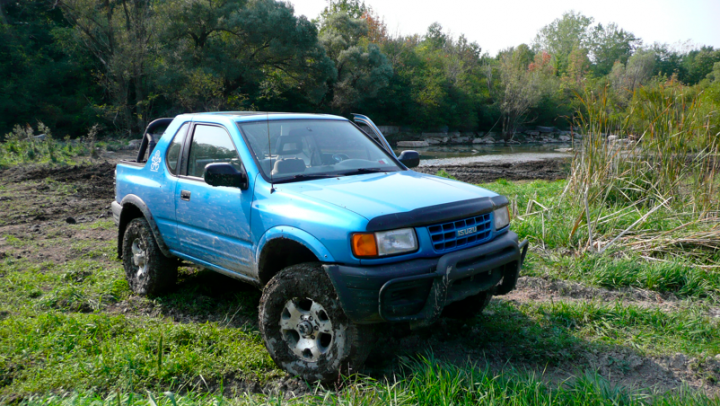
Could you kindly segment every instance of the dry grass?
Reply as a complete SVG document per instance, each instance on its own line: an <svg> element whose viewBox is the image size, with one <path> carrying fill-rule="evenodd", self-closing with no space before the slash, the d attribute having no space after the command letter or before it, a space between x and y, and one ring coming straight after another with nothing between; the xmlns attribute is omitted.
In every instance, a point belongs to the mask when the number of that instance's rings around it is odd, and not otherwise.
<svg viewBox="0 0 720 406"><path fill-rule="evenodd" d="M550 218L572 214L568 243L581 235L582 241L576 241L577 248L583 251L630 250L641 252L644 257L662 260L674 256L699 258L707 269L717 269L720 249L720 180L717 175L720 164L720 132L712 123L712 117L718 112L701 104L698 94L689 94L686 88L671 83L638 90L626 111L618 111L605 94L598 95L590 93L580 96L583 106L576 121L576 129L583 134L583 147L574 157L570 179L560 197L543 202L530 199L524 214L517 213L520 221L539 216L543 243L546 235L546 223Z"/></svg>

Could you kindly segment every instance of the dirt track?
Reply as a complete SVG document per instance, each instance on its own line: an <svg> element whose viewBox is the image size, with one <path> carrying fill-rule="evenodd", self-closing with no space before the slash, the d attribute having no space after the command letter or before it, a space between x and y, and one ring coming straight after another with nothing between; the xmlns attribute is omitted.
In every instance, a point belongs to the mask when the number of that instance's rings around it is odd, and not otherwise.
<svg viewBox="0 0 720 406"><path fill-rule="evenodd" d="M692 305L648 292L612 291L563 282L553 282L538 278L522 278L516 291L507 296L494 299L489 312L471 324L443 319L435 325L412 332L400 327L391 329L384 335L371 356L364 372L379 377L391 377L397 370L400 358L431 350L437 358L458 363L470 361L497 371L512 368L543 373L548 380L558 382L584 371L597 371L612 382L644 389L673 390L686 385L712 393L719 392L716 384L708 384L697 370L720 371L720 360L691 358L681 354L651 357L641 357L627 347L598 352L598 347L578 340L569 348L557 348L558 354L534 358L524 356L534 351L515 348L500 337L488 337L483 325L492 326L495 311L504 311L503 317L515 318L519 325L531 326L536 323L515 310L511 306L532 305L549 301L615 301L671 310L679 306ZM114 162L102 162L92 165L49 169L45 167L16 168L0 172L0 186L4 187L3 197L0 201L0 235L39 240L50 234L71 240L115 241L115 233L106 229L72 229L67 224L110 220L109 204L113 198ZM470 166L443 168L458 179L473 182L486 182L501 178L510 180L557 179L564 177L563 163L556 161L536 161L512 164L477 164ZM164 309L149 301L135 306L136 297L124 303L118 303L104 310L131 315L135 312L164 314L181 323L208 321L213 316L186 314L180 309ZM65 263L72 254L62 247L20 251L0 237L0 259L9 256L23 257L35 262L51 261L57 263ZM222 299L209 296L201 296L209 309ZM237 286L241 284L213 274L215 278L223 280L217 286ZM526 334L524 327L518 331L506 330L506 334ZM440 168L421 168L425 172L434 173ZM535 325L544 334L555 334L551 331ZM257 292L247 288L249 294L256 298ZM112 263L117 260L108 257L105 261ZM251 318L240 323L255 323ZM530 346L536 337L528 337Z"/></svg>

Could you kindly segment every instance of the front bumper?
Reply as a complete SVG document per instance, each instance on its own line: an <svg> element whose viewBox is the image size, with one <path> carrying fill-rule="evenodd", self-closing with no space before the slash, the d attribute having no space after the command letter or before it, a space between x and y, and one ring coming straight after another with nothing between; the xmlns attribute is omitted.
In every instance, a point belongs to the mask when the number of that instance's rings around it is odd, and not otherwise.
<svg viewBox="0 0 720 406"><path fill-rule="evenodd" d="M111 207L113 215L113 219L116 225L119 225L121 212L122 212L122 206L116 201L111 202Z"/></svg>
<svg viewBox="0 0 720 406"><path fill-rule="evenodd" d="M366 324L388 321L426 321L436 319L446 305L494 288L496 294L506 294L514 288L529 245L526 239L518 244L518 235L509 231L494 240L478 246L450 253L438 258L413 260L399 263L368 267L329 265L324 266L336 290L346 315L355 323Z"/></svg>

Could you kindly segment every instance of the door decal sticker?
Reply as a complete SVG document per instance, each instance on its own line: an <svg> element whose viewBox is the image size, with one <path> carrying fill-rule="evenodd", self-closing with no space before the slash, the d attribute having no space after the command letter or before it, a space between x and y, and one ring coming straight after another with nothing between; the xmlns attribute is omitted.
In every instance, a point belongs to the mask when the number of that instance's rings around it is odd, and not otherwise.
<svg viewBox="0 0 720 406"><path fill-rule="evenodd" d="M150 170L154 172L156 172L159 170L161 159L160 151L158 149L154 155L153 154L152 162Z"/></svg>

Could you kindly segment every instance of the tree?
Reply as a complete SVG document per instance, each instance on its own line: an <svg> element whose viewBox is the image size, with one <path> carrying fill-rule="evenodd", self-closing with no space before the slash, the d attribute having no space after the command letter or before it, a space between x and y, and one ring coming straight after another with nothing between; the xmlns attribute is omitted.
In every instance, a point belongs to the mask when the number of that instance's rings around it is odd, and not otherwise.
<svg viewBox="0 0 720 406"><path fill-rule="evenodd" d="M229 0L187 1L174 0L165 2L161 12L167 17L162 39L167 45L161 53L165 62L163 90L168 98L181 100L186 110L206 110L210 105L214 109L251 109L260 104L298 108L316 105L327 92L326 82L335 77L335 69L318 40L317 27L303 17L296 17L291 6L283 2L272 0Z"/></svg>
<svg viewBox="0 0 720 406"><path fill-rule="evenodd" d="M367 36L370 42L380 44L386 42L389 38L387 33L387 29L386 25L384 21L381 17L376 14L372 8L368 7L367 11L360 18L367 23L368 28L368 32Z"/></svg>
<svg viewBox="0 0 720 406"><path fill-rule="evenodd" d="M94 103L102 92L95 84L90 72L97 67L86 57L72 57L62 44L67 41L67 32L71 29L53 0L36 0L14 1L0 0L0 136L8 132L17 124L34 124L41 121L52 127L56 135L73 134L85 131L96 120L87 104Z"/></svg>
<svg viewBox="0 0 720 406"><path fill-rule="evenodd" d="M651 50L639 50L630 57L626 65L624 65L619 61L615 63L610 74L612 86L618 93L623 94L627 97L633 93L635 89L641 86L651 78L654 70L655 56Z"/></svg>
<svg viewBox="0 0 720 406"><path fill-rule="evenodd" d="M104 110L119 128L131 131L140 132L148 122L151 108L148 97L153 80L149 78L152 58L156 57L156 15L153 11L149 0L58 0L66 18L75 26L76 37L81 43L96 59L101 67L99 81L109 96L112 106Z"/></svg>
<svg viewBox="0 0 720 406"><path fill-rule="evenodd" d="M511 52L507 52L502 55L499 67L502 85L498 96L499 106L502 116L502 124L503 134L512 135L520 125L524 123L528 110L539 102L545 92L543 80L549 76L554 76L554 71L551 54L543 53L536 54L534 62L527 68L523 67L517 54L516 49Z"/></svg>
<svg viewBox="0 0 720 406"><path fill-rule="evenodd" d="M642 44L641 40L637 38L631 33L619 28L615 23L611 23L606 26L599 24L591 30L588 42L588 47L590 51L590 57L593 62L593 71L596 76L603 76L608 74L617 60L625 64L636 49Z"/></svg>
<svg viewBox="0 0 720 406"><path fill-rule="evenodd" d="M589 28L592 24L594 20L581 14L571 11L563 14L561 18L555 20L550 24L540 29L536 37L534 45L536 51L545 51L553 55L556 59L556 67L558 74L562 74L566 72L569 61L568 60L570 53L576 48L583 48L587 49L590 41L589 32Z"/></svg>
<svg viewBox="0 0 720 406"><path fill-rule="evenodd" d="M706 77L713 69L713 65L717 62L720 62L720 49L716 50L710 46L705 46L698 50L690 51L684 59L683 64L687 72L685 76L681 78L682 81L691 85L696 84Z"/></svg>
<svg viewBox="0 0 720 406"><path fill-rule="evenodd" d="M354 18L343 11L331 15L324 19L319 38L329 56L335 63L337 71L337 76L332 86L331 106L344 114L351 108L364 100L375 96L380 89L388 85L392 72L392 67L377 45L369 42L367 38L368 28L367 23L363 20Z"/></svg>
<svg viewBox="0 0 720 406"><path fill-rule="evenodd" d="M328 5L323 10L320 15L320 19L319 23L323 25L326 19L335 14L343 12L353 19L361 19L366 14L372 10L370 7L366 6L364 1L356 0L329 0Z"/></svg>
<svg viewBox="0 0 720 406"><path fill-rule="evenodd" d="M570 54L568 60L568 68L565 75L563 76L564 82L572 87L576 90L580 90L582 87L582 83L589 69L590 65L587 49L575 48Z"/></svg>
<svg viewBox="0 0 720 406"><path fill-rule="evenodd" d="M671 49L669 45L656 43L649 49L655 54L655 67L653 75L663 75L668 78L674 76L682 80L687 76L687 69L683 64L684 54L675 49Z"/></svg>

